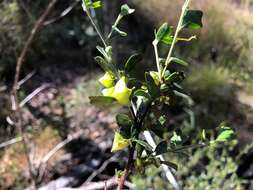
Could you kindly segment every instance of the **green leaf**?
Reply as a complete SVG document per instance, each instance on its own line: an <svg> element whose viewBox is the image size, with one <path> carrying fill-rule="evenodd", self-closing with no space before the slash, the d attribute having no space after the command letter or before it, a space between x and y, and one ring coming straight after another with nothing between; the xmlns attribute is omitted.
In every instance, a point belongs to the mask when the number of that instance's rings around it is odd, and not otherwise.
<svg viewBox="0 0 253 190"><path fill-rule="evenodd" d="M146 72L145 75L146 83L148 90L148 91L151 96L151 97L155 98L159 95L160 91L160 89L156 84L154 80L149 73Z"/></svg>
<svg viewBox="0 0 253 190"><path fill-rule="evenodd" d="M160 83L160 77L158 72L154 71L150 71L149 73L150 75L153 79L156 85L159 85Z"/></svg>
<svg viewBox="0 0 253 190"><path fill-rule="evenodd" d="M189 64L183 60L180 59L175 57L172 57L170 60L170 62L173 62L184 66L188 66Z"/></svg>
<svg viewBox="0 0 253 190"><path fill-rule="evenodd" d="M162 126L158 121L156 124L151 126L149 129L150 130L156 135L160 138L163 139L163 136L166 130L166 128Z"/></svg>
<svg viewBox="0 0 253 190"><path fill-rule="evenodd" d="M135 106L137 111L136 113L136 117L138 118L142 118L145 114L147 112L149 101L149 99L143 96L135 96L137 97L133 99L133 102Z"/></svg>
<svg viewBox="0 0 253 190"><path fill-rule="evenodd" d="M118 125L120 129L120 133L123 137L127 139L131 138L131 129L133 125L133 123L131 119L130 119L128 115L124 114L119 114L116 116L116 120Z"/></svg>
<svg viewBox="0 0 253 190"><path fill-rule="evenodd" d="M139 54L135 54L131 56L127 61L125 65L125 70L127 73L131 72L136 65L138 63L142 60L142 56Z"/></svg>
<svg viewBox="0 0 253 190"><path fill-rule="evenodd" d="M160 87L161 92L165 92L164 93L169 91L170 89L170 87L166 84L162 84Z"/></svg>
<svg viewBox="0 0 253 190"><path fill-rule="evenodd" d="M160 41L164 40L165 43L171 40L172 28L167 24L169 23L165 23L163 24L162 24L155 35L155 38L156 42L160 42Z"/></svg>
<svg viewBox="0 0 253 190"><path fill-rule="evenodd" d="M235 135L234 132L230 127L222 126L220 129L219 134L215 141L218 142L225 142L233 139Z"/></svg>
<svg viewBox="0 0 253 190"><path fill-rule="evenodd" d="M116 117L117 124L120 126L127 127L129 127L129 129L132 125L132 121L129 117L128 115L124 114L118 114Z"/></svg>
<svg viewBox="0 0 253 190"><path fill-rule="evenodd" d="M133 141L145 148L145 150L146 150L150 152L152 151L152 147L146 142L142 140L134 139Z"/></svg>
<svg viewBox="0 0 253 190"><path fill-rule="evenodd" d="M178 169L178 168L177 164L167 161L160 161L162 165L163 164L169 166L171 168L172 168L177 171Z"/></svg>
<svg viewBox="0 0 253 190"><path fill-rule="evenodd" d="M182 139L181 136L180 136L175 132L173 132L173 135L171 139L170 138L171 143L173 143L175 145L180 145L182 143Z"/></svg>
<svg viewBox="0 0 253 190"><path fill-rule="evenodd" d="M119 13L123 16L129 15L135 12L135 9L131 9L127 4L125 4L121 6L121 13Z"/></svg>
<svg viewBox="0 0 253 190"><path fill-rule="evenodd" d="M96 1L92 3L92 8L95 9L102 7L102 5L101 1Z"/></svg>
<svg viewBox="0 0 253 190"><path fill-rule="evenodd" d="M161 115L163 116L160 116L158 120L161 125L164 125L165 124L167 120L165 115Z"/></svg>
<svg viewBox="0 0 253 190"><path fill-rule="evenodd" d="M107 63L104 59L105 58L100 57L102 56L98 56L94 58L97 64L105 71L109 71L110 70Z"/></svg>
<svg viewBox="0 0 253 190"><path fill-rule="evenodd" d="M116 100L115 98L104 96L92 96L88 98L90 99L90 102L91 104L98 105L98 106L109 105L115 102Z"/></svg>
<svg viewBox="0 0 253 190"><path fill-rule="evenodd" d="M97 50L101 53L108 63L110 60L108 59L110 59L106 51L103 47L97 46L96 45Z"/></svg>
<svg viewBox="0 0 253 190"><path fill-rule="evenodd" d="M160 155L166 153L168 150L168 146L166 141L161 141L156 147L154 152L155 152L156 155Z"/></svg>
<svg viewBox="0 0 253 190"><path fill-rule="evenodd" d="M187 11L183 19L182 28L197 29L201 28L203 26L202 21L203 12L199 10L187 10Z"/></svg>
<svg viewBox="0 0 253 190"><path fill-rule="evenodd" d="M184 79L184 75L183 72L175 72L165 77L165 81L168 85L168 83L180 82Z"/></svg>
<svg viewBox="0 0 253 190"><path fill-rule="evenodd" d="M173 40L172 31L172 27L168 27L167 31L166 31L161 40L161 41L167 45L171 45Z"/></svg>
<svg viewBox="0 0 253 190"><path fill-rule="evenodd" d="M140 89L137 90L133 92L135 93L132 95L137 96L142 96L148 98L149 98L149 94L148 96L147 92L144 91L146 90Z"/></svg>
<svg viewBox="0 0 253 190"><path fill-rule="evenodd" d="M82 5L84 11L87 11L87 8L91 8L96 9L102 7L102 2L100 0L93 2L90 0L83 0Z"/></svg>

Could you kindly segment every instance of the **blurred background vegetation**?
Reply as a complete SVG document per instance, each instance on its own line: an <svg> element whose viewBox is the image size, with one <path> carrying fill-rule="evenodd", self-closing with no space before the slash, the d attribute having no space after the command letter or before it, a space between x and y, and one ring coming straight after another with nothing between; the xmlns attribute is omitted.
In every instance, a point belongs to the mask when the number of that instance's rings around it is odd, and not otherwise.
<svg viewBox="0 0 253 190"><path fill-rule="evenodd" d="M167 155L170 159L179 164L179 168L176 174L178 181L183 188L189 190L216 190L220 189L229 190L253 189L253 52L253 0L193 0L191 6L204 11L203 29L197 32L197 40L179 43L175 53L189 62L191 66L186 71L185 90L191 97L193 102L190 106L182 102L184 108L174 107L168 110L168 127L179 127L186 132L188 141L197 142L202 129L213 129L225 120L237 131L237 140L216 149L205 148L190 150L185 153L189 156L175 155ZM109 110L95 108L88 103L88 96L98 94L101 89L96 81L100 75L100 71L93 61L93 56L97 54L95 49L98 39L83 12L78 0L63 0L58 2L30 48L21 74L22 78L34 71L33 77L25 83L19 93L20 97L25 97L35 89L44 84L50 84L48 88L29 102L22 112L25 121L26 131L35 147L35 160L39 160L52 148L71 134L81 131L83 135L73 141L50 159L45 177L38 184L42 186L70 172L75 167L94 159L99 161L98 167L107 159L111 157L110 149L112 132L115 128L114 114L119 108ZM127 40L118 38L114 40L115 51L115 58L120 64L133 52L143 52L144 61L138 66L141 70L154 67L154 57L152 47L153 33L154 29L164 22L176 25L183 1L175 0L130 0L126 1L110 0L103 0L103 9L99 11L97 16L103 31L108 32L121 4L128 3L136 9L136 13L125 20L121 27L128 32ZM24 45L35 22L44 10L49 1L35 0L1 0L0 5L0 121L0 143L19 136L17 130L7 123L6 118L10 113L9 93L14 77L16 61ZM23 189L28 186L29 182L27 178L27 165L22 145L18 143L0 149L0 189ZM160 168L145 168L145 172L137 172L131 178L131 182L136 186L132 189L142 190L146 189L163 190L172 188L169 183L165 180ZM104 179L104 176L112 176L115 170L122 167L122 162L112 162L94 181ZM193 34L190 30L181 35L187 37ZM79 186L87 179L87 175L79 183L73 186ZM162 54L167 51L169 47L164 46ZM206 135L213 136L212 131Z"/></svg>

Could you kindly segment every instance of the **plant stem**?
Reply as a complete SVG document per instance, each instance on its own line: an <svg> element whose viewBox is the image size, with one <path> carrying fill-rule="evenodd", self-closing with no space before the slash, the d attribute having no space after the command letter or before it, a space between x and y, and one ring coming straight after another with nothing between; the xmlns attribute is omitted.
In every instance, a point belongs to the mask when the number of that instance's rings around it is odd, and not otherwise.
<svg viewBox="0 0 253 190"><path fill-rule="evenodd" d="M99 36L105 48L106 47L107 47L106 41L105 41L103 36L100 30L94 21L94 20L91 15L88 7L86 5L86 11L85 11L88 17L91 22L91 23ZM84 2L83 2L84 4L86 3Z"/></svg>
<svg viewBox="0 0 253 190"><path fill-rule="evenodd" d="M190 0L186 0L182 8L182 10L179 20L175 33L173 39L168 55L166 59L165 66L162 73L162 77L163 77L168 66L170 62L170 59L172 55L173 50L177 40L177 37L179 33L182 28L183 19L185 15L185 13L187 9L190 2Z"/></svg>
<svg viewBox="0 0 253 190"><path fill-rule="evenodd" d="M157 68L159 75L160 81L161 79L161 69L160 68L159 57L157 43L155 41L151 44L153 44L155 55Z"/></svg>
<svg viewBox="0 0 253 190"><path fill-rule="evenodd" d="M129 148L129 152L128 161L125 169L124 172L123 176L120 178L117 190L122 190L124 189L124 185L127 178L129 174L133 164L134 160L133 156L134 158L135 145L133 145L133 146Z"/></svg>
<svg viewBox="0 0 253 190"><path fill-rule="evenodd" d="M119 14L114 24L113 25L111 30L107 38L110 39L114 30L114 28L116 28L120 21L123 17L121 14Z"/></svg>

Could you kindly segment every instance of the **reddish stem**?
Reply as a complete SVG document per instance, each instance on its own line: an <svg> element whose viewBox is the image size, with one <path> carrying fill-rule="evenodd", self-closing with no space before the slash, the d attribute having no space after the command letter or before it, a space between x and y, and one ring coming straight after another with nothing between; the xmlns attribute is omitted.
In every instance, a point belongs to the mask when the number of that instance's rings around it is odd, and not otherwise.
<svg viewBox="0 0 253 190"><path fill-rule="evenodd" d="M124 189L124 185L127 178L131 170L134 160L134 150L135 150L134 146L130 148L129 151L128 161L124 171L124 175L120 177L122 178L119 179L119 182L117 190L122 190Z"/></svg>

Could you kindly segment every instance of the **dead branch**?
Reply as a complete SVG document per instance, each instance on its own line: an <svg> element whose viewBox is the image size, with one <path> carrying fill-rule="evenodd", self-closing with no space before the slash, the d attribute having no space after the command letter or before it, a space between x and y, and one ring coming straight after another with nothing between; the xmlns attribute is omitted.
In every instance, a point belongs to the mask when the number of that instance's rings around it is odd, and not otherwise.
<svg viewBox="0 0 253 190"><path fill-rule="evenodd" d="M41 92L50 86L49 84L45 84L36 89L31 93L23 100L21 101L19 105L20 107L21 108L32 99Z"/></svg>
<svg viewBox="0 0 253 190"><path fill-rule="evenodd" d="M115 155L106 160L101 166L101 167L94 171L87 179L84 184L84 185L91 182L96 176L104 171L104 170L108 165L109 164L115 160L116 160L116 159L118 156L118 154L115 154Z"/></svg>
<svg viewBox="0 0 253 190"><path fill-rule="evenodd" d="M25 78L24 78L18 82L18 89L26 82L31 78L32 78L35 73L35 71L30 72Z"/></svg>
<svg viewBox="0 0 253 190"><path fill-rule="evenodd" d="M44 22L43 25L46 26L54 23L60 20L64 17L68 15L75 7L80 1L81 0L74 0L76 1L71 4L71 5L61 12L61 14L55 18L53 18L49 20Z"/></svg>
<svg viewBox="0 0 253 190"><path fill-rule="evenodd" d="M104 190L105 186L105 182L106 184L106 186L107 190L111 190L116 188L114 187L117 187L117 180L114 178L112 178L106 181L96 182L91 182L78 188L62 188L58 190Z"/></svg>
<svg viewBox="0 0 253 190"><path fill-rule="evenodd" d="M4 148L11 145L22 141L22 137L18 137L7 141L0 144L0 149Z"/></svg>
<svg viewBox="0 0 253 190"><path fill-rule="evenodd" d="M19 85L18 84L20 76L20 72L24 61L28 51L38 31L43 24L46 18L49 14L53 8L57 1L58 0L51 0L45 10L36 22L25 44L17 61L15 74L13 86L11 94L11 98L13 114L13 120L15 125L19 131L20 135L21 135L29 167L29 171L30 177L32 181L32 185L34 189L38 189L36 187L36 172L35 172L30 153L29 143L30 144L28 137L27 137L23 128L22 114L20 109L18 97L18 89Z"/></svg>

